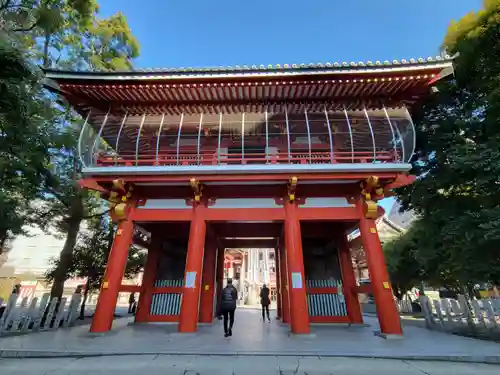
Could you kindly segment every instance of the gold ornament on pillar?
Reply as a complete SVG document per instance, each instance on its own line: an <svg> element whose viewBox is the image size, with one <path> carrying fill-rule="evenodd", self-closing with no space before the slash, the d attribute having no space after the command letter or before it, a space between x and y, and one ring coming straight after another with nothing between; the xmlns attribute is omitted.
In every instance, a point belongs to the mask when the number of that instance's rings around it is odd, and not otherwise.
<svg viewBox="0 0 500 375"><path fill-rule="evenodd" d="M371 176L361 182L360 186L361 188L361 194L363 201L363 207L364 213L366 218L376 219L378 215L378 206L376 201L384 197L384 192L383 188L380 184L380 179L376 176Z"/></svg>
<svg viewBox="0 0 500 375"><path fill-rule="evenodd" d="M190 181L190 185L193 190L194 196L193 202L198 205L201 201L203 186L200 182L194 178L191 178Z"/></svg>
<svg viewBox="0 0 500 375"><path fill-rule="evenodd" d="M100 197L108 201L110 209L110 214L113 221L118 221L122 220L126 218L127 212L132 196L132 192L134 189L133 185L127 183L123 180L117 179L112 182L112 186L110 190L104 193L100 193Z"/></svg>
<svg viewBox="0 0 500 375"><path fill-rule="evenodd" d="M298 177L294 176L290 178L288 186L288 197L290 202L294 202L296 197L296 189L298 181Z"/></svg>

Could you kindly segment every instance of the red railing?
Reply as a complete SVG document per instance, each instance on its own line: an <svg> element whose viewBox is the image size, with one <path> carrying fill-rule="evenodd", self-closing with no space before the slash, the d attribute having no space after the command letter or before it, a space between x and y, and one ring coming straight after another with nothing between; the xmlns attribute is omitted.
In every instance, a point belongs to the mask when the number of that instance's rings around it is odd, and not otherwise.
<svg viewBox="0 0 500 375"><path fill-rule="evenodd" d="M206 166L227 165L266 164L324 164L347 163L368 163L377 162L384 163L397 161L397 155L392 151L376 151L375 158L372 151L344 152L336 152L332 154L328 151L327 152L317 151L309 153L301 151L300 152L294 151L289 153L276 153L268 155L264 153L228 153L206 152L199 155L195 152L183 151L178 154L175 152L162 152L157 155L153 153L143 153L138 155L137 160L135 154L122 154L117 157L100 155L96 159L96 166L187 166L202 165Z"/></svg>

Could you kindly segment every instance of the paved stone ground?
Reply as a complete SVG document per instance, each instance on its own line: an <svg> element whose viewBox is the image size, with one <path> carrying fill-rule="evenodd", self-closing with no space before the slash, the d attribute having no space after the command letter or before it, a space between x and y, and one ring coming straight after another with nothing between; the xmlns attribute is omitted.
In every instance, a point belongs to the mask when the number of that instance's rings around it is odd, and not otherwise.
<svg viewBox="0 0 500 375"><path fill-rule="evenodd" d="M366 327L314 326L310 336L295 336L289 334L288 328L275 320L271 323L261 322L259 310L239 309L236 313L236 320L233 337L224 338L220 321L216 321L211 325L202 325L196 334L177 334L177 325L127 325L128 319L117 319L111 332L102 336L93 336L88 333L88 326L81 326L68 329L4 338L0 338L0 356L6 357L21 356L31 357L38 356L73 356L141 354L198 355L233 355L244 356L257 355L280 356L322 356L391 358L395 359L454 360L491 363L500 363L500 344L451 335L411 326L405 327L405 338L395 340L385 340L374 335L373 331L378 330L377 318L365 316Z"/></svg>
<svg viewBox="0 0 500 375"><path fill-rule="evenodd" d="M500 373L500 366L483 364L442 362L374 359L333 358L311 357L268 357L250 356L243 357L233 356L187 356L147 355L145 356L119 356L90 358L20 359L0 359L0 374L5 375L40 375L44 374L59 375L96 375L103 374L110 375L117 374L124 375L139 374L186 375L190 374L209 375L278 375L312 375L341 374L358 375L362 374L379 375L450 375L491 375Z"/></svg>

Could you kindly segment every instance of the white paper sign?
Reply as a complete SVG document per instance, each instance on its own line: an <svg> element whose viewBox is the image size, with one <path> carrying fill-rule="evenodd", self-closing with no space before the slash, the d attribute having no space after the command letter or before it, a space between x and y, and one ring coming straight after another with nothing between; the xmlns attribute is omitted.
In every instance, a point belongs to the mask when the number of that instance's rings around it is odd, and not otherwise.
<svg viewBox="0 0 500 375"><path fill-rule="evenodd" d="M293 272L291 273L292 279L292 288L295 289L301 289L302 287L302 276L300 272Z"/></svg>
<svg viewBox="0 0 500 375"><path fill-rule="evenodd" d="M195 272L187 272L186 274L185 283L185 287L188 288L195 288L196 278L197 273Z"/></svg>

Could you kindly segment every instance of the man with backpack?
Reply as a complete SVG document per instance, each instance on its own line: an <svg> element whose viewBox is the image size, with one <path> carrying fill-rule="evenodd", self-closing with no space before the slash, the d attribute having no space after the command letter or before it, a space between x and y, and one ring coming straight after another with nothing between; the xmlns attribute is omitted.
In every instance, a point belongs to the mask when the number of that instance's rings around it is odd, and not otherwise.
<svg viewBox="0 0 500 375"><path fill-rule="evenodd" d="M234 318L237 302L238 294L236 288L233 286L231 278L228 278L226 287L221 292L219 316L223 315L224 321L224 337L232 336L232 330L234 323ZM229 321L229 327L228 324L228 319Z"/></svg>
<svg viewBox="0 0 500 375"><path fill-rule="evenodd" d="M267 318L270 323L270 319L269 306L271 302L270 299L269 294L270 296L270 291L268 287L264 284L260 292L261 303L262 309L262 317L263 321L265 321L266 315L267 312Z"/></svg>

